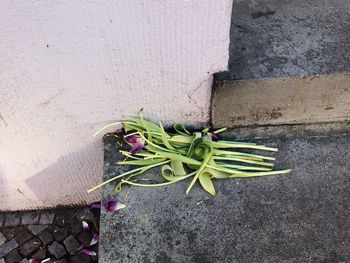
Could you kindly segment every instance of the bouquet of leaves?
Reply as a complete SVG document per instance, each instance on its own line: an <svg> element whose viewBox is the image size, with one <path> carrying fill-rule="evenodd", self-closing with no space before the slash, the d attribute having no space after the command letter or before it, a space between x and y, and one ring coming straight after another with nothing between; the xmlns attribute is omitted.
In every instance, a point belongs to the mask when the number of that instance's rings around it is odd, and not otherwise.
<svg viewBox="0 0 350 263"><path fill-rule="evenodd" d="M226 128L210 131L208 127L200 132L189 132L182 124L175 124L173 127L173 132L166 132L161 122L157 124L143 118L142 110L139 117L126 117L126 120L108 125L99 130L94 136L95 136L103 130L114 125L122 125L121 131L124 142L130 146L130 151L120 150L121 153L126 159L117 163L121 165L130 165L135 168L118 175L92 188L88 192L93 191L109 183L120 179L115 191L120 192L123 184L144 187L158 187L172 184L184 180L191 179L186 191L187 195L198 180L205 191L206 191L215 197L216 193L213 181L223 179L242 178L289 173L292 170L283 170L273 171L275 157L254 153L257 151L265 151L276 152L278 149L252 143L220 140L218 134L226 130ZM153 168L160 168L159 175L164 182L153 184L146 184L138 182L136 177L141 174Z"/></svg>

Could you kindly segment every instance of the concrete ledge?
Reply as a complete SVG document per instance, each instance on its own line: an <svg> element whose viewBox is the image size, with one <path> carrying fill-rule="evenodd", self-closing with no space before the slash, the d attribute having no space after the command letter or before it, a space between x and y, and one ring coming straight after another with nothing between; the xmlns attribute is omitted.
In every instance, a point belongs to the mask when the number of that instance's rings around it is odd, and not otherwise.
<svg viewBox="0 0 350 263"><path fill-rule="evenodd" d="M100 235L99 262L104 263L131 262L180 263L184 262L203 263L229 263L233 262L246 263L281 263L349 262L350 258L350 234L349 193L350 185L349 174L350 164L348 160L350 143L350 134L317 137L311 136L271 138L256 141L263 144L280 147L276 168L292 168L294 172L288 175L246 179L215 181L217 196L212 198L196 185L188 196L184 192L189 182L182 182L162 188L126 188L116 196L112 183L104 188L103 196L117 198L128 206L115 215L102 210ZM121 157L118 153L118 146L113 136L106 136L105 141L105 152L104 175L105 180L126 170L114 163ZM149 176L156 176L157 172L151 171Z"/></svg>
<svg viewBox="0 0 350 263"><path fill-rule="evenodd" d="M212 102L212 124L216 127L222 126L233 127L274 125L289 124L311 124L316 123L345 121L350 120L350 74L336 74L334 75L328 75L301 77L294 77L251 80L239 80L226 82L222 85L214 88Z"/></svg>

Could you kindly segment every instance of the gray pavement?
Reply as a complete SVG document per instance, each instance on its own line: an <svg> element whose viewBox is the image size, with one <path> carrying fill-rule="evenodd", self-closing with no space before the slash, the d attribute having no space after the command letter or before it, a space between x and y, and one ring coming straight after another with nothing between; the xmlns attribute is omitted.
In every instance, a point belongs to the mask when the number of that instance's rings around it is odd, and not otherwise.
<svg viewBox="0 0 350 263"><path fill-rule="evenodd" d="M276 168L293 168L293 174L258 178L216 181L217 196L213 199L197 186L186 196L184 192L189 182L180 183L162 188L148 188L126 187L121 194L115 195L111 184L104 189L104 197L113 196L128 206L114 215L102 210L101 221L101 232L102 238L99 250L99 262L105 263L120 262L191 262L204 263L208 262L267 263L350 262L350 140L350 134L332 136L275 137L258 141L265 144L279 147L278 158ZM105 139L105 180L122 171L114 162L120 157L117 153L118 148L114 137L108 135Z"/></svg>
<svg viewBox="0 0 350 263"><path fill-rule="evenodd" d="M349 17L350 1L346 0L258 0L233 0L233 6L231 32L229 72L220 78L227 79L249 79L320 74L325 74L337 72L348 72L350 68L350 47L349 34L350 22Z"/></svg>

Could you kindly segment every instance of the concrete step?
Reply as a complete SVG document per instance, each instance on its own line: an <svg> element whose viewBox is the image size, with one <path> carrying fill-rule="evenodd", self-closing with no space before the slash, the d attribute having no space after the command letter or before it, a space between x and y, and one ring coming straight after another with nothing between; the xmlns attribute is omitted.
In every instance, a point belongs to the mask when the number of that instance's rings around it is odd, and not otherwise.
<svg viewBox="0 0 350 263"><path fill-rule="evenodd" d="M294 77L276 78L253 80L236 80L226 81L219 85L215 86L213 92L211 113L213 126L239 127L246 126L261 126L289 124L305 124L329 122L341 122L350 120L350 74L334 74L332 75L319 75L303 77Z"/></svg>
<svg viewBox="0 0 350 263"><path fill-rule="evenodd" d="M184 192L189 182L184 182L161 188L141 188L133 187L124 189L122 193L116 195L111 184L104 188L103 197L114 197L128 206L116 214L110 214L104 211L101 215L101 237L99 261L103 263L124 262L166 262L229 263L233 262L246 263L271 263L346 262L350 261L350 161L350 133L324 136L316 136L305 133L301 136L294 134L254 140L260 143L279 147L277 168L293 168L292 174L248 179L243 179L216 181L217 195L214 199L197 186L186 196ZM121 158L118 154L118 146L113 136L106 136L105 142L104 180L108 179L124 170L114 163ZM225 137L231 140L233 135L229 133ZM151 175L157 173L152 170Z"/></svg>

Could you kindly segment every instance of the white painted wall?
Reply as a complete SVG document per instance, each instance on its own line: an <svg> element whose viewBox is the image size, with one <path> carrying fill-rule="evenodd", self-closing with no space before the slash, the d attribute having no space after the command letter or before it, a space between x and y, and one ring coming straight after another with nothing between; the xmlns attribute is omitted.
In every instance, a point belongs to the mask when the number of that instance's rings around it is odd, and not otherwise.
<svg viewBox="0 0 350 263"><path fill-rule="evenodd" d="M145 110L145 115L155 120L161 119L170 122L201 123L207 121L212 78L212 73L226 69L228 60L229 31L232 0L150 0L28 1L3 0L0 9L0 210L30 209L60 205L88 203L98 199L99 193L87 194L85 190L98 183L102 176L103 157L101 140L94 141L91 135L100 127L124 115L134 115L142 106Z"/></svg>

